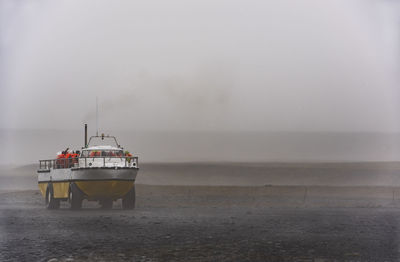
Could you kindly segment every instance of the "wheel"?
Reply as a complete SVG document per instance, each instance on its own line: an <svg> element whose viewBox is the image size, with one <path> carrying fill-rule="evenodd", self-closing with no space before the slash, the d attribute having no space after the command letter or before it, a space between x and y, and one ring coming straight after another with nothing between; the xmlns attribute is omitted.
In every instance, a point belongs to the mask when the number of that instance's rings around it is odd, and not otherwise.
<svg viewBox="0 0 400 262"><path fill-rule="evenodd" d="M113 204L113 200L112 199L109 199L105 200L101 200L100 203L102 209L112 209Z"/></svg>
<svg viewBox="0 0 400 262"><path fill-rule="evenodd" d="M46 192L46 202L45 202L47 210L48 209L58 209L60 206L60 200L54 198L54 193L52 184L49 184L47 189Z"/></svg>
<svg viewBox="0 0 400 262"><path fill-rule="evenodd" d="M135 207L135 186L133 186L133 188L123 197L122 201L122 205L123 209L134 209Z"/></svg>
<svg viewBox="0 0 400 262"><path fill-rule="evenodd" d="M71 209L72 209L76 210L81 209L84 196L83 194L77 186L73 183L71 183L70 185L69 202L70 200Z"/></svg>

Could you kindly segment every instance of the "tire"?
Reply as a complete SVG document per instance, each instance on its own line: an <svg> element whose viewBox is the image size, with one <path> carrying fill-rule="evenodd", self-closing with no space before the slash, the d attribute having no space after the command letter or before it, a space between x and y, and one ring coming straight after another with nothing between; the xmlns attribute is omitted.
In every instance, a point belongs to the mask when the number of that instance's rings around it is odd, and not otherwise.
<svg viewBox="0 0 400 262"><path fill-rule="evenodd" d="M135 208L135 200L136 196L135 191L135 186L133 186L133 188L123 197L122 201L122 205L123 209L130 210Z"/></svg>
<svg viewBox="0 0 400 262"><path fill-rule="evenodd" d="M47 210L48 209L59 209L60 205L60 200L54 198L54 193L52 184L49 184L47 189L46 192L46 198L45 202Z"/></svg>
<svg viewBox="0 0 400 262"><path fill-rule="evenodd" d="M107 199L105 200L101 200L100 203L102 209L112 209L113 204L113 200L111 199Z"/></svg>
<svg viewBox="0 0 400 262"><path fill-rule="evenodd" d="M74 210L78 210L81 209L82 205L82 200L83 202L84 195L77 186L73 183L71 183L70 186L70 195L69 193L70 208Z"/></svg>

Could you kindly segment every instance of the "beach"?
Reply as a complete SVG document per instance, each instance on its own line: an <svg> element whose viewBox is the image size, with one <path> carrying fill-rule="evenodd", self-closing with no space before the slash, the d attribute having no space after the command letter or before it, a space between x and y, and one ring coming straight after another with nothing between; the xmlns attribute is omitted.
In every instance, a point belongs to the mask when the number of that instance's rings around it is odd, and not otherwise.
<svg viewBox="0 0 400 262"><path fill-rule="evenodd" d="M397 164L364 165L348 164L340 168L336 165L297 165L269 164L259 165L246 176L237 174L233 180L226 179L225 172L246 168L246 166L234 164L202 164L161 164L143 165L142 180L138 179L136 187L136 209L131 211L122 210L120 200L114 203L113 210L102 210L97 203L85 201L81 211L70 211L68 203L63 202L59 210L45 210L44 200L37 189L0 190L0 261L231 261L399 261L400 189L397 185L372 184L373 173L385 174L388 179L396 173ZM336 180L338 184L330 186L311 181L312 173L321 172L325 168L327 181ZM279 185L272 175L281 172L280 181L289 180L283 174L295 174L298 169L298 183L292 179L292 185ZM266 170L260 179L270 180L271 184L241 185L246 179L253 178L253 183L261 183L256 178L260 169ZM340 176L346 171L353 180L352 185L341 185ZM353 182L359 171L368 169L369 179L361 179L359 183ZM208 169L201 183L189 178ZM156 181L161 174L156 170L163 170L165 176L170 177L169 183ZM216 185L204 184L212 182L213 178L217 180ZM20 176L24 182L28 179L25 174ZM188 180L178 180L184 176Z"/></svg>

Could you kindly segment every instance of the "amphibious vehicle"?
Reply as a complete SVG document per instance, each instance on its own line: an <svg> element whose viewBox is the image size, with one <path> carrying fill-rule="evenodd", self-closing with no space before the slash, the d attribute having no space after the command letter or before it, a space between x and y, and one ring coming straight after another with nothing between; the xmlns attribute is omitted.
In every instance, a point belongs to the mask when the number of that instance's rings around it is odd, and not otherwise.
<svg viewBox="0 0 400 262"><path fill-rule="evenodd" d="M131 154L118 144L117 139L113 136L98 135L90 137L89 142L87 142L87 126L85 123L85 145L80 151L72 151L67 148L65 151L59 152L56 159L43 160L39 160L38 181L39 188L41 193L45 199L45 204L48 209L58 209L60 206L60 201L69 201L71 209L81 209L84 198L90 201L98 201L103 209L111 209L115 200L122 199L122 205L123 209L133 209L135 206L135 180L139 169L138 164L138 157ZM112 141L114 145L111 143L104 144L105 140Z"/></svg>

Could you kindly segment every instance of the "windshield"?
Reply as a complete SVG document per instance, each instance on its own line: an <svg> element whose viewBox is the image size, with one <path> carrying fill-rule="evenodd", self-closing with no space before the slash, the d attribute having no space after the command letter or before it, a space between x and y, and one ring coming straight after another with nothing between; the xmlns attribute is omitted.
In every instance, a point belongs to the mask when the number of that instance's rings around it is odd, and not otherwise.
<svg viewBox="0 0 400 262"><path fill-rule="evenodd" d="M82 153L81 157L119 157L123 156L123 151L121 150L83 150Z"/></svg>

